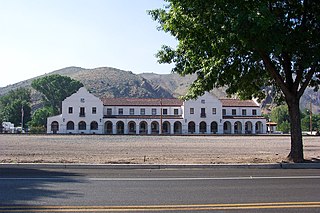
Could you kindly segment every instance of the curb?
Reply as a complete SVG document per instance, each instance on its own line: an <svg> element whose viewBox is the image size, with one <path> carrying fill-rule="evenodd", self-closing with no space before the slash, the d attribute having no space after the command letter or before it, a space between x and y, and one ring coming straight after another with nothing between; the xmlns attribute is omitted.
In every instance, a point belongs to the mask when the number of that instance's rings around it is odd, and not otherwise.
<svg viewBox="0 0 320 213"><path fill-rule="evenodd" d="M259 164L59 164L51 163L53 164L31 163L22 163L12 164L0 163L0 168L18 168L41 169L101 169L229 169L227 168L234 169L320 169L320 163L281 163Z"/></svg>

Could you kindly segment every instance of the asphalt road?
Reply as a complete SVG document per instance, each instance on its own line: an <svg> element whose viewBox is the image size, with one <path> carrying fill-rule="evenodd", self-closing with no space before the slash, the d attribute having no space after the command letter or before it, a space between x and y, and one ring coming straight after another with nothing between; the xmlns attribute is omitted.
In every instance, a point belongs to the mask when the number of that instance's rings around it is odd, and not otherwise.
<svg viewBox="0 0 320 213"><path fill-rule="evenodd" d="M123 169L119 170L103 169L46 169L0 168L0 212L113 212L117 211L124 212L185 212L189 211L198 212L210 212L215 210L219 212L275 212L320 212L320 170L250 169L181 169L151 170Z"/></svg>

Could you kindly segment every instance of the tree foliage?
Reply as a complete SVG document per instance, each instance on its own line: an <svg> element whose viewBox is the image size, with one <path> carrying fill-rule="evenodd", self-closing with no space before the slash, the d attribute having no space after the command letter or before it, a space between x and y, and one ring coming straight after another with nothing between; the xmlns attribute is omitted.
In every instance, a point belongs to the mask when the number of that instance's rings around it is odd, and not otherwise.
<svg viewBox="0 0 320 213"><path fill-rule="evenodd" d="M312 114L311 119L312 124L312 128L311 130L310 119L310 110L306 109L302 112L302 119L301 124L303 132L304 131L308 131L313 130L311 131L316 131L320 130L320 114Z"/></svg>
<svg viewBox="0 0 320 213"><path fill-rule="evenodd" d="M272 109L270 116L271 121L275 122L279 124L280 124L285 121L290 122L290 119L288 110L288 106L284 105L279 105L281 106L278 106Z"/></svg>
<svg viewBox="0 0 320 213"><path fill-rule="evenodd" d="M197 78L190 88L186 98L194 98L215 87L226 86L228 94L236 94L245 100L254 97L262 98L264 94L262 88L272 85L282 94L288 106L290 118L290 127L293 131L291 135L291 151L288 158L296 162L304 161L303 151L299 102L302 95L309 84L317 90L319 85L320 47L320 4L314 0L290 1L263 0L231 1L217 0L213 1L195 0L167 0L168 4L162 9L149 11L153 18L160 23L159 29L168 32L176 38L179 42L177 47L163 46L157 55L160 63L175 63L173 71L183 75L197 73Z"/></svg>
<svg viewBox="0 0 320 213"><path fill-rule="evenodd" d="M16 126L20 126L22 121L22 115L23 117L23 123L26 124L31 118L31 103L30 92L28 89L20 88L19 89L13 90L11 91L7 94L1 97L0 98L0 120L5 121L11 122L12 123Z"/></svg>
<svg viewBox="0 0 320 213"><path fill-rule="evenodd" d="M61 110L61 105L63 100L67 97L74 93L81 87L83 87L82 83L69 77L56 74L52 75L50 75L37 79L32 82L31 86L38 91L43 94L43 100L47 106L50 106L54 108L55 114L57 114L62 111Z"/></svg>
<svg viewBox="0 0 320 213"><path fill-rule="evenodd" d="M53 107L47 106L42 108L41 108L37 110L33 113L31 121L30 120L29 125L31 128L40 127L46 128L47 122L47 118L54 115L55 109L54 111Z"/></svg>

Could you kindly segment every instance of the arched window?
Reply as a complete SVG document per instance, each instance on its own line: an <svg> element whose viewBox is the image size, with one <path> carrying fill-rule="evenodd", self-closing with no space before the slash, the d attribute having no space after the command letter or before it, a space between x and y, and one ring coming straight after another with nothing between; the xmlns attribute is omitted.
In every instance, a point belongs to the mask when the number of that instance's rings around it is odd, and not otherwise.
<svg viewBox="0 0 320 213"><path fill-rule="evenodd" d="M231 134L231 123L229 121L225 121L227 122L224 122L224 134Z"/></svg>
<svg viewBox="0 0 320 213"><path fill-rule="evenodd" d="M182 125L180 121L176 121L174 124L174 134L181 134L182 132Z"/></svg>
<svg viewBox="0 0 320 213"><path fill-rule="evenodd" d="M90 125L90 130L98 130L98 123L96 121L92 121Z"/></svg>
<svg viewBox="0 0 320 213"><path fill-rule="evenodd" d="M211 133L216 134L218 131L218 126L217 122L213 121L211 124Z"/></svg>
<svg viewBox="0 0 320 213"><path fill-rule="evenodd" d="M117 129L117 134L124 134L124 122L120 121L118 121L116 125Z"/></svg>
<svg viewBox="0 0 320 213"><path fill-rule="evenodd" d="M151 124L151 130L152 134L159 134L159 123L157 121L153 121Z"/></svg>
<svg viewBox="0 0 320 213"><path fill-rule="evenodd" d="M81 130L86 130L86 122L82 121L80 121L78 125L78 129Z"/></svg>
<svg viewBox="0 0 320 213"><path fill-rule="evenodd" d="M206 133L207 131L207 127L206 122L202 121L201 123L200 121L199 128L199 132L202 133Z"/></svg>
<svg viewBox="0 0 320 213"><path fill-rule="evenodd" d="M237 134L241 134L242 132L242 125L240 121L236 121L238 122L235 122L234 127L234 133Z"/></svg>
<svg viewBox="0 0 320 213"><path fill-rule="evenodd" d="M170 123L168 121L164 121L166 122L163 122L162 127L162 133L165 134L170 134Z"/></svg>
<svg viewBox="0 0 320 213"><path fill-rule="evenodd" d="M136 134L136 123L134 121L130 121L128 124L129 130L129 134Z"/></svg>
<svg viewBox="0 0 320 213"><path fill-rule="evenodd" d="M139 125L139 128L140 134L147 134L148 132L148 126L146 122L145 121L141 121Z"/></svg>
<svg viewBox="0 0 320 213"><path fill-rule="evenodd" d="M188 133L192 133L191 134L195 133L195 123L192 121L188 123Z"/></svg>
<svg viewBox="0 0 320 213"><path fill-rule="evenodd" d="M67 130L74 130L74 122L73 121L69 121L68 123L67 121Z"/></svg>
<svg viewBox="0 0 320 213"><path fill-rule="evenodd" d="M248 121L245 123L245 133L248 134L252 134L252 131L253 127L252 129L253 125L252 127L252 122Z"/></svg>
<svg viewBox="0 0 320 213"><path fill-rule="evenodd" d="M263 125L261 121L257 121L259 122L256 122L255 126L256 132L256 134L260 134L263 133Z"/></svg>
<svg viewBox="0 0 320 213"><path fill-rule="evenodd" d="M111 121L106 121L104 126L105 134L113 134L113 125Z"/></svg>
<svg viewBox="0 0 320 213"><path fill-rule="evenodd" d="M59 130L59 123L57 121L53 121L51 124L51 130L55 135Z"/></svg>

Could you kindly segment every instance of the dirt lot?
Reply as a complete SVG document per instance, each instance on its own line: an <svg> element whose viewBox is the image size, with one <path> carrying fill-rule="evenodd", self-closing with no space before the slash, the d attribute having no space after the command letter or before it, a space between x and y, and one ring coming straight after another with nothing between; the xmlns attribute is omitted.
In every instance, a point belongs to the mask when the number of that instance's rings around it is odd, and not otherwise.
<svg viewBox="0 0 320 213"><path fill-rule="evenodd" d="M272 163L284 161L290 150L290 136L121 136L91 135L18 135L0 134L0 163L85 163L94 164L129 163L136 164L140 163L151 164L210 164L233 163ZM304 137L304 151L306 159L320 159L320 137Z"/></svg>

